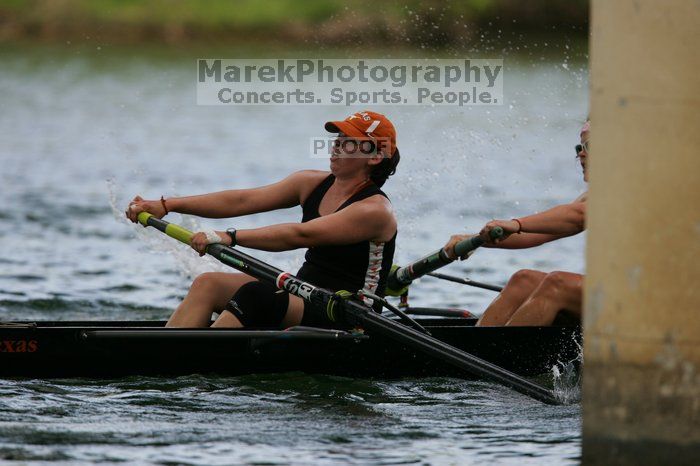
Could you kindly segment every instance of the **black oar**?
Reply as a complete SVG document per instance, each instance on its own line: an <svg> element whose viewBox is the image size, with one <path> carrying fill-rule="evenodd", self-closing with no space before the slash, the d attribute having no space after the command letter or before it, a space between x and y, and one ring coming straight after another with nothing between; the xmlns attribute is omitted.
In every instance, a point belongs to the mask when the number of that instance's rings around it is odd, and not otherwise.
<svg viewBox="0 0 700 466"><path fill-rule="evenodd" d="M405 313L410 315L444 317L457 318L476 319L477 317L469 311L464 309L450 308L440 308L418 307L409 307L404 309Z"/></svg>
<svg viewBox="0 0 700 466"><path fill-rule="evenodd" d="M545 403L552 404L561 404L552 391L495 365L474 356L414 329L381 315L358 301L341 299L335 293L315 286L296 277L237 250L220 244L212 244L207 247L207 253L223 263L260 280L275 284L278 288L283 289L312 303L317 310L325 310L328 317L335 322L343 321L351 325L358 325L370 332L375 332L476 375L502 384ZM143 212L138 215L139 222L145 226L151 226L180 241L189 244L193 233L183 227L155 218L151 214Z"/></svg>
<svg viewBox="0 0 700 466"><path fill-rule="evenodd" d="M432 272L427 274L429 276L457 283L475 287L489 290L499 292L503 290L503 287L501 286L475 281L468 278L462 278L436 272Z"/></svg>
<svg viewBox="0 0 700 466"><path fill-rule="evenodd" d="M384 298L367 291L362 291L361 294L375 301L379 301L383 307L387 309L396 315L402 321L407 325L412 327L426 334L431 335L429 331L401 310L390 303Z"/></svg>
<svg viewBox="0 0 700 466"><path fill-rule="evenodd" d="M404 267L394 267L391 271L387 283L387 294L398 296L404 293L409 285L415 280L453 262L455 259L450 258L444 248L415 261ZM478 236L474 236L457 243L454 248L456 257L463 257L483 245L484 241ZM502 237L504 232L501 227L496 227L491 230L490 235L492 239L498 239Z"/></svg>

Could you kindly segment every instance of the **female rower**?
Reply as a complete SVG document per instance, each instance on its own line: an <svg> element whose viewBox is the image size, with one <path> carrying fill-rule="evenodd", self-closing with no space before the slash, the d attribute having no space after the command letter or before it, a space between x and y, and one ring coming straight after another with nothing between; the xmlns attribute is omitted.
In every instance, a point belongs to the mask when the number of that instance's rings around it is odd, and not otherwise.
<svg viewBox="0 0 700 466"><path fill-rule="evenodd" d="M561 311L580 320L582 309L582 297L583 275L564 271L545 272L533 270L520 270L513 275L497 298L491 303L477 323L482 326L550 326ZM494 220L486 224L480 232L486 247L509 249L521 249L533 247L582 232L585 228L586 192L570 203L561 205L537 214L510 220ZM580 133L580 144L576 145L576 156L579 160L582 168L584 181L588 182L588 161L590 138L590 122L587 121ZM446 245L447 254L454 258L454 244L472 235L454 235ZM501 240L493 241L490 236L490 230L497 226L501 227L505 234Z"/></svg>
<svg viewBox="0 0 700 466"><path fill-rule="evenodd" d="M231 190L196 196L150 200L135 196L126 213L129 219L136 222L138 213L146 211L160 218L171 211L211 218L235 217L301 205L303 212L301 223L285 223L253 229L197 232L190 244L202 256L209 244L220 243L269 251L282 251L308 247L304 263L296 276L317 286L332 290L367 291L383 297L388 272L392 264L398 226L390 201L380 188L395 171L400 159L394 126L385 116L374 112L366 111L353 114L343 121L326 122L325 129L338 135L330 155L330 171L305 170L294 173L277 183L253 189ZM284 328L296 325L333 326L324 313L314 312L302 299L241 273L207 272L195 278L187 295L166 324L172 327L207 327L214 312L220 313L213 327L271 327ZM365 298L365 302L381 312L381 304Z"/></svg>

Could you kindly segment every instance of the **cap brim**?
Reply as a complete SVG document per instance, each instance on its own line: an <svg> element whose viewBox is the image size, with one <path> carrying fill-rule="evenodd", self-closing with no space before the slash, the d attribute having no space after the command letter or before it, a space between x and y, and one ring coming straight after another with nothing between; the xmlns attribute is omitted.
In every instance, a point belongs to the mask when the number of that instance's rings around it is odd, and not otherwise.
<svg viewBox="0 0 700 466"><path fill-rule="evenodd" d="M327 131L333 133L339 133L341 132L346 135L356 137L362 137L367 136L362 131L346 121L329 121L331 122L326 122L324 126Z"/></svg>

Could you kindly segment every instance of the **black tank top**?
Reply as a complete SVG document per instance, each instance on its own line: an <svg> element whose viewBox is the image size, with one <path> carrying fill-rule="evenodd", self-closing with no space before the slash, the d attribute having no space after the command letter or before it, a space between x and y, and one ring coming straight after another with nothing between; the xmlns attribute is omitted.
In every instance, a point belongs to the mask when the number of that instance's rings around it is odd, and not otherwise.
<svg viewBox="0 0 700 466"><path fill-rule="evenodd" d="M395 248L396 233L388 242L364 241L352 244L310 247L305 256L305 261L298 273L299 278L306 280L315 285L335 291L344 290L355 292L359 290L366 290L384 297L387 278L392 265ZM320 217L319 206L324 196L335 181L335 177L331 174L316 187L303 204L303 223ZM388 198L373 182L353 195L338 208L336 212L354 203L378 194ZM381 313L381 304L365 298L366 303Z"/></svg>

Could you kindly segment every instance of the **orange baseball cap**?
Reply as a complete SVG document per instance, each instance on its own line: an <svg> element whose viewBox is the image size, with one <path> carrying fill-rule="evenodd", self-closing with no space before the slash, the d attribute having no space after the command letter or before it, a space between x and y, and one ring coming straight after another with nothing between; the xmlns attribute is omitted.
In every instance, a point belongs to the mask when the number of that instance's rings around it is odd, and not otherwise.
<svg viewBox="0 0 700 466"><path fill-rule="evenodd" d="M368 137L371 139L384 138L389 140L388 157L391 158L397 150L396 139L396 131L394 126L391 122L385 115L370 111L362 111L351 115L343 121L330 121L325 123L325 129L330 132L337 133L341 132L348 136L362 138Z"/></svg>

